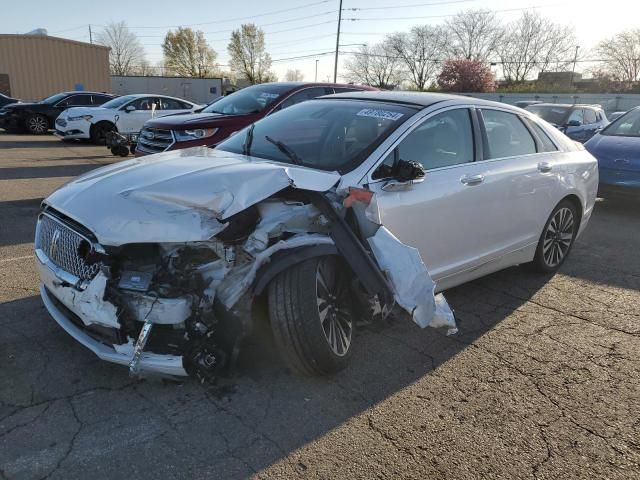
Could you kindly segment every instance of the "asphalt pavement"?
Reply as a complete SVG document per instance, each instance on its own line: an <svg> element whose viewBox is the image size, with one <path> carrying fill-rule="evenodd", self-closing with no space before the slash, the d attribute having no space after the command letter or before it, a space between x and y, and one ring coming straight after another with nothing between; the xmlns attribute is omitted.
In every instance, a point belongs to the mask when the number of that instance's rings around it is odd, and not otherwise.
<svg viewBox="0 0 640 480"><path fill-rule="evenodd" d="M454 336L402 322L358 331L351 367L331 378L306 378L288 371L280 360L266 321L260 314L255 332L243 351L237 376L206 386L189 379L130 379L126 368L102 362L63 331L46 313L39 296L32 244L39 204L47 194L73 177L115 160L104 147L62 142L52 136L7 135L0 131L0 479L165 479L303 478L528 479L640 479L640 200L599 200L592 221L558 275L537 276L522 268L512 268L445 292L460 321L460 333Z"/></svg>

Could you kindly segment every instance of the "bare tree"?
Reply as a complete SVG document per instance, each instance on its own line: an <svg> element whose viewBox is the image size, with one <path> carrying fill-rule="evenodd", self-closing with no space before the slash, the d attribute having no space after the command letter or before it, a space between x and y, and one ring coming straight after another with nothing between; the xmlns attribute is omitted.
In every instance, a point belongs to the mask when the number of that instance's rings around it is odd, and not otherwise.
<svg viewBox="0 0 640 480"><path fill-rule="evenodd" d="M599 43L596 49L597 56L604 61L602 70L613 78L620 81L629 83L640 81L640 29L635 29L622 32L614 36Z"/></svg>
<svg viewBox="0 0 640 480"><path fill-rule="evenodd" d="M449 33L448 48L450 57L487 62L495 52L503 35L503 28L495 14L488 10L468 10L457 14L444 25Z"/></svg>
<svg viewBox="0 0 640 480"><path fill-rule="evenodd" d="M401 60L390 47L388 43L383 42L370 46L366 44L360 47L359 51L352 53L352 56L345 61L344 66L346 73L345 77L350 81L364 84L380 88L392 88L399 84L403 79L403 72L401 68Z"/></svg>
<svg viewBox="0 0 640 480"><path fill-rule="evenodd" d="M164 62L167 69L180 76L204 78L213 76L219 72L216 65L217 53L208 44L202 31L195 31L190 28L179 27L176 31L169 31L166 35L162 45L164 56Z"/></svg>
<svg viewBox="0 0 640 480"><path fill-rule="evenodd" d="M230 56L230 67L238 76L246 78L251 84L262 83L267 81L271 81L276 77L273 73L269 71L272 62L270 56L265 49L264 32L254 24L243 24L239 30L234 30L227 48Z"/></svg>
<svg viewBox="0 0 640 480"><path fill-rule="evenodd" d="M428 82L433 80L440 67L439 59L445 54L447 43L445 32L442 27L425 25L413 27L409 33L397 33L390 36L385 40L389 48L400 60L407 71L412 84L417 90L424 90Z"/></svg>
<svg viewBox="0 0 640 480"><path fill-rule="evenodd" d="M286 73L285 74L285 80L288 81L301 81L305 78L304 77L303 73L298 69L288 69Z"/></svg>
<svg viewBox="0 0 640 480"><path fill-rule="evenodd" d="M504 79L511 83L518 83L527 80L536 72L543 72L553 68L563 68L573 60L576 41L572 28L557 24L535 12L525 11L520 18L507 26L505 34L497 49L498 55L502 64Z"/></svg>
<svg viewBox="0 0 640 480"><path fill-rule="evenodd" d="M100 32L96 35L96 43L106 46L110 48L109 59L111 74L116 75L129 75L133 74L135 69L145 61L145 53L142 45L135 34L131 32L124 21L119 22L113 22L109 24Z"/></svg>

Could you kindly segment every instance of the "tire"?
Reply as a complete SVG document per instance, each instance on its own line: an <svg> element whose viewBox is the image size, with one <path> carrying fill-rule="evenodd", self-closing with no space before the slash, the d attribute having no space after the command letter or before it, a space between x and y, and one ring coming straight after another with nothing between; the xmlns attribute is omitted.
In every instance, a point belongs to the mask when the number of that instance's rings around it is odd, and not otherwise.
<svg viewBox="0 0 640 480"><path fill-rule="evenodd" d="M49 122L47 117L43 115L39 114L34 114L26 118L25 124L25 128L28 133L38 135L46 134L49 129Z"/></svg>
<svg viewBox="0 0 640 480"><path fill-rule="evenodd" d="M576 237L580 223L580 218L576 206L572 201L565 199L558 204L554 209L546 222L542 233L539 240L534 259L531 265L535 270L541 273L555 273L565 261L570 252Z"/></svg>
<svg viewBox="0 0 640 480"><path fill-rule="evenodd" d="M92 143L99 145L105 145L106 132L113 131L117 130L113 123L105 121L102 121L92 126L90 130L90 135Z"/></svg>
<svg viewBox="0 0 640 480"><path fill-rule="evenodd" d="M268 292L269 314L276 343L285 362L294 369L306 375L327 375L338 371L346 367L352 354L355 329L354 317L350 308L349 280L351 276L349 271L343 267L339 256L325 256L306 260L284 271L271 281Z"/></svg>

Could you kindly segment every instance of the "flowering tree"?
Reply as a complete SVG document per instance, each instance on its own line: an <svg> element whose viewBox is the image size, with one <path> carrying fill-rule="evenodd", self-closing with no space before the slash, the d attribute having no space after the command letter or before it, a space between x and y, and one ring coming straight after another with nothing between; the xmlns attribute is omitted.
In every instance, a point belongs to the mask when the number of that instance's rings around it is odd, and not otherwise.
<svg viewBox="0 0 640 480"><path fill-rule="evenodd" d="M439 86L443 91L452 92L489 92L495 90L495 80L490 68L480 61L464 59L453 59L445 62L441 72L438 77L437 81Z"/></svg>

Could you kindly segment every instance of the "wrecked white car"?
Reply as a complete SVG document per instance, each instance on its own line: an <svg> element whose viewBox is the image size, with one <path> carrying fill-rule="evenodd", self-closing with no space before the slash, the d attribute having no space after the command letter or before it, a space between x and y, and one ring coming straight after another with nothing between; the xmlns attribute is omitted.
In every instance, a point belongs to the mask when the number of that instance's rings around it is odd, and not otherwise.
<svg viewBox="0 0 640 480"><path fill-rule="evenodd" d="M65 185L44 201L37 228L35 245L43 302L54 319L73 337L103 359L129 366L132 373L150 372L211 378L236 359L243 339L251 331L251 307L256 296L267 295L270 321L277 345L290 365L307 374L326 374L344 367L352 351L356 322L392 312L409 317L422 327L442 327L454 333L456 320L443 297L436 292L511 265L530 262L549 273L560 266L592 213L598 181L597 162L585 151L544 122L516 108L468 98L430 94L369 92L337 95L296 105L266 118L223 142L216 149L196 148L129 160L95 170Z"/></svg>

